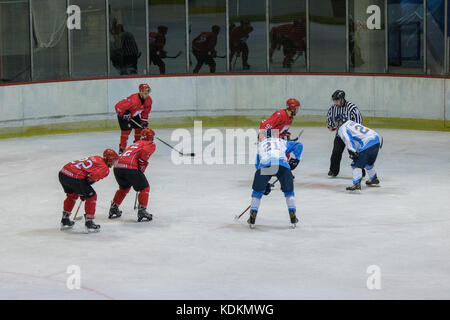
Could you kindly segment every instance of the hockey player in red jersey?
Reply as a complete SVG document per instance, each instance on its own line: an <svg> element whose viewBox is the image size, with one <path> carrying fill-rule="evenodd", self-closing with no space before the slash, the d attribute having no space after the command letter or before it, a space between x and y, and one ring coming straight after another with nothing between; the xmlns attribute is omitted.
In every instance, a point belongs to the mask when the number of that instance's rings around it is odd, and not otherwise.
<svg viewBox="0 0 450 320"><path fill-rule="evenodd" d="M192 42L192 51L197 60L197 63L192 73L198 73L203 65L203 64L207 64L210 68L210 73L215 73L216 69L216 63L214 59L217 55L215 48L217 43L217 37L220 31L220 26L214 25L212 28L211 32L203 32L195 38Z"/></svg>
<svg viewBox="0 0 450 320"><path fill-rule="evenodd" d="M242 53L242 58L243 70L247 70L250 69L250 66L247 61L248 61L249 49L247 43L246 43L250 33L253 31L253 27L251 25L249 20L242 20L239 27L235 27L230 32L230 65L231 65L234 55L240 56Z"/></svg>
<svg viewBox="0 0 450 320"><path fill-rule="evenodd" d="M126 149L128 138L133 128L135 131L135 142L140 140L142 128L148 127L148 117L152 107L152 100L150 96L151 89L148 84L141 84L139 87L139 92L132 95L127 98L122 100L116 104L115 109L118 116L118 120L121 131L121 135L119 149L119 155Z"/></svg>
<svg viewBox="0 0 450 320"><path fill-rule="evenodd" d="M153 64L159 67L160 74L165 74L165 64L162 59L166 57L168 53L163 49L166 43L166 39L165 35L167 34L168 28L165 26L161 25L157 27L158 31L149 33L149 44L150 66L153 62Z"/></svg>
<svg viewBox="0 0 450 320"><path fill-rule="evenodd" d="M142 130L142 140L136 142L129 147L123 152L114 168L114 174L119 187L110 206L109 217L111 219L120 217L122 213L119 207L130 190L132 186L135 191L139 192L138 197L138 223L144 219L148 221L152 221L152 215L147 212L147 208L150 188L147 180L144 174L150 157L154 152L156 148L153 139L155 134L153 130L147 128Z"/></svg>
<svg viewBox="0 0 450 320"><path fill-rule="evenodd" d="M286 103L287 108L279 110L274 113L267 119L262 121L260 127L261 130L270 129L275 129L279 131L279 137L290 141L290 132L288 131L295 115L297 114L300 107L300 102L294 98L289 98Z"/></svg>
<svg viewBox="0 0 450 320"><path fill-rule="evenodd" d="M93 220L95 215L97 195L91 185L96 182L108 176L109 170L117 161L119 157L117 153L111 149L106 149L103 154L103 157L97 156L93 156L68 163L59 171L59 180L66 194L66 198L64 202L64 209L61 224L61 229L69 229L75 224L70 219L70 215L79 196L85 203L85 225L88 231L99 231L100 225L95 224Z"/></svg>
<svg viewBox="0 0 450 320"><path fill-rule="evenodd" d="M283 52L284 56L283 67L287 68L291 67L292 62L294 62L294 57L296 54L301 55L306 54L306 28L304 23L300 20L295 20L289 32L285 37L283 43Z"/></svg>
<svg viewBox="0 0 450 320"><path fill-rule="evenodd" d="M289 35L292 29L293 25L294 24L282 24L284 25L275 26L271 29L270 34L270 43L269 54L270 62L273 62L272 59L275 50L280 50L282 45L284 44L285 40Z"/></svg>

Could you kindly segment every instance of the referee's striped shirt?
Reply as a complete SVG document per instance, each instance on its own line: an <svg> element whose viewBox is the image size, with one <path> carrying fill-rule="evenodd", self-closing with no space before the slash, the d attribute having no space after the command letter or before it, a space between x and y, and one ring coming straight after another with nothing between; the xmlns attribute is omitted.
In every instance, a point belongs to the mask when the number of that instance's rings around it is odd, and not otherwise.
<svg viewBox="0 0 450 320"><path fill-rule="evenodd" d="M327 126L334 128L338 127L337 126L335 122L335 117L339 114L345 114L349 120L362 124L363 120L362 116L359 110L356 105L350 102L345 100L344 106L340 107L339 107L333 104L328 111L327 116Z"/></svg>

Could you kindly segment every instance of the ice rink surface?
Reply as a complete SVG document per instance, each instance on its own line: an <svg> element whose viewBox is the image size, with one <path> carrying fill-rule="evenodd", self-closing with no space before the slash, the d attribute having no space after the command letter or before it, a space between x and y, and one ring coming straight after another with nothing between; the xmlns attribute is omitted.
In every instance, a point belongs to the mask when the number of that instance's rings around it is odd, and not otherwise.
<svg viewBox="0 0 450 320"><path fill-rule="evenodd" d="M117 187L113 174L93 186L98 194L96 222L101 224L101 233L84 235L83 221L78 221L72 232L61 232L59 228L64 194L57 178L58 171L66 162L101 153L107 147L117 148L120 132L86 133L1 140L0 171L1 236L0 249L0 299L57 299L254 299L413 299L450 298L450 133L378 129L386 141L376 164L381 182L381 188L363 188L362 194L347 194L344 188L351 183L350 161L345 152L339 178L332 179L327 177L333 134L322 128L306 128L301 140L304 144L303 160L295 171L296 202L300 224L291 230L284 198L278 187L267 197L263 198L255 230L248 229L246 214L239 222L233 218L249 205L254 169L252 165L174 165L171 161L169 148L158 142L156 151L146 172L151 188L149 208L155 219L149 223L137 223L133 205L135 194L131 191L122 206L124 214L120 220L108 220L107 214L110 202ZM69 290L66 286L68 265L78 265L81 269L81 290ZM366 284L368 277L367 268L372 265L380 266L381 274L381 290L369 290ZM160 137L168 141L172 130L156 130Z"/></svg>

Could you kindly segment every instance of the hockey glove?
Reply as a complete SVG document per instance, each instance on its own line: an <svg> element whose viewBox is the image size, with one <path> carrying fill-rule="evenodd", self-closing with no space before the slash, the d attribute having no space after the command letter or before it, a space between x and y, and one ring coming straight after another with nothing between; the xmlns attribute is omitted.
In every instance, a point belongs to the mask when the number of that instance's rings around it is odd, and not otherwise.
<svg viewBox="0 0 450 320"><path fill-rule="evenodd" d="M292 171L293 170L297 167L300 161L299 159L291 158L289 161L290 170Z"/></svg>
<svg viewBox="0 0 450 320"><path fill-rule="evenodd" d="M167 52L163 50L162 49L159 53L159 57L162 59L166 58L167 56Z"/></svg>
<svg viewBox="0 0 450 320"><path fill-rule="evenodd" d="M284 133L280 136L280 137L285 140L288 141L292 140L291 139L291 134L290 132L286 132Z"/></svg>
<svg viewBox="0 0 450 320"><path fill-rule="evenodd" d="M148 122L146 120L142 120L141 123L141 125L143 129L148 128Z"/></svg>
<svg viewBox="0 0 450 320"><path fill-rule="evenodd" d="M349 151L349 155L350 159L354 160L358 158L359 154L357 152Z"/></svg>
<svg viewBox="0 0 450 320"><path fill-rule="evenodd" d="M126 113L121 117L125 120L128 121L130 121L131 117L131 113L128 112Z"/></svg>
<svg viewBox="0 0 450 320"><path fill-rule="evenodd" d="M264 195L269 195L271 191L271 184L269 183L267 183L264 193Z"/></svg>

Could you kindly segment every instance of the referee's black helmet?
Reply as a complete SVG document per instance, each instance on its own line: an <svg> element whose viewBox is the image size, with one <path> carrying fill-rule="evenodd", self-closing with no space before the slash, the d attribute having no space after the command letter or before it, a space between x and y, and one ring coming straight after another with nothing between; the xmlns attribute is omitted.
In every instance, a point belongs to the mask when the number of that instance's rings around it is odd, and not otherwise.
<svg viewBox="0 0 450 320"><path fill-rule="evenodd" d="M336 100L345 99L345 92L342 90L336 90L332 95L332 100L334 101Z"/></svg>

